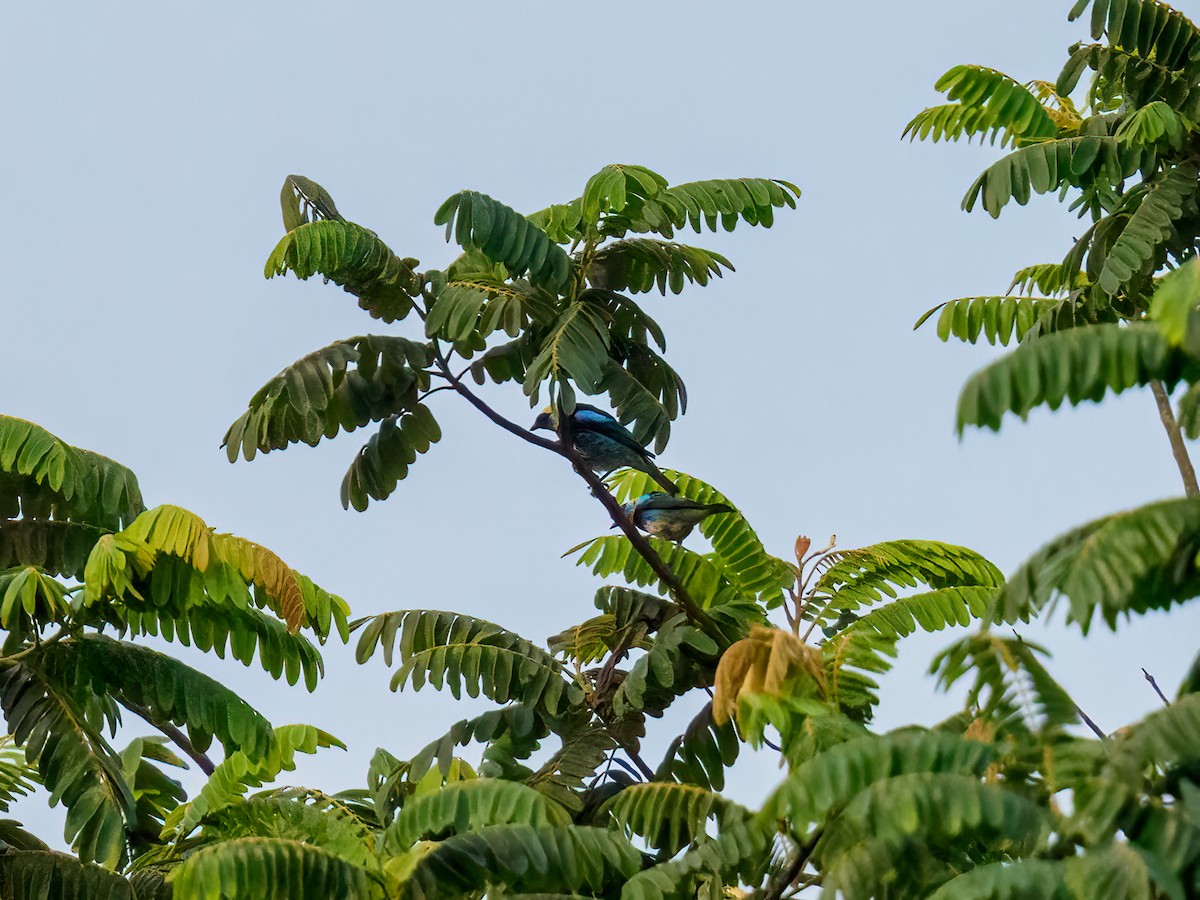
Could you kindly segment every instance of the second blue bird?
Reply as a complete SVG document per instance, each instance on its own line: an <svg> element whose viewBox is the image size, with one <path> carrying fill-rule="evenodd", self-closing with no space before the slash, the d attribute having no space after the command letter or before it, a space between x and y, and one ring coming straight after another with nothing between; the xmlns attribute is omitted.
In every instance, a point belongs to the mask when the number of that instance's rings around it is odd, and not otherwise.
<svg viewBox="0 0 1200 900"><path fill-rule="evenodd" d="M636 500L623 506L624 512L637 527L655 536L678 542L682 542L699 522L711 515L736 511L733 507L722 503L705 504L684 498L672 496L658 492L643 495Z"/></svg>
<svg viewBox="0 0 1200 900"><path fill-rule="evenodd" d="M679 490L650 460L654 455L647 450L611 415L593 406L578 404L570 417L571 435L573 446L586 463L595 471L605 474L624 467L634 468L649 475L672 495ZM557 431L551 410L547 409L538 416L531 428Z"/></svg>

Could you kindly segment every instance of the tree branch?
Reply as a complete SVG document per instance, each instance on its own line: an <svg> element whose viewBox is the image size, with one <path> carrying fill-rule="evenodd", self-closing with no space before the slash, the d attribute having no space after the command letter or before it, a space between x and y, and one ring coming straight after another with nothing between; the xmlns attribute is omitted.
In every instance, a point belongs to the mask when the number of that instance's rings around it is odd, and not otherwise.
<svg viewBox="0 0 1200 900"><path fill-rule="evenodd" d="M607 510L613 523L622 530L640 556L645 560L694 625L723 645L726 641L720 631L686 590L649 542L628 519L614 497L607 490L597 475L584 462L571 443L568 417L560 417L560 440L552 441L536 435L499 414L467 387L450 369L449 364L435 340L432 345L436 363L442 375L456 391L495 424L526 441L563 457L570 461L577 474L587 483L592 493Z"/></svg>
<svg viewBox="0 0 1200 900"><path fill-rule="evenodd" d="M215 769L213 762L203 753L197 750L185 734L171 723L161 723L154 720L146 708L131 702L123 698L120 702L123 706L143 719L166 736L182 750L207 776L211 776Z"/></svg>
<svg viewBox="0 0 1200 900"><path fill-rule="evenodd" d="M1076 704L1076 711L1083 721L1101 740L1105 740L1107 736L1101 728Z"/></svg>
<svg viewBox="0 0 1200 900"><path fill-rule="evenodd" d="M1200 497L1200 487L1180 429L1171 407L1169 397L1161 380L1155 379L1149 382L1156 401L1161 421L1168 437L1176 463L1183 481L1186 496L1190 498Z"/></svg>
<svg viewBox="0 0 1200 900"><path fill-rule="evenodd" d="M1170 703L1168 699L1158 685L1154 677L1143 667L1142 670L1144 677L1164 704L1169 707Z"/></svg>

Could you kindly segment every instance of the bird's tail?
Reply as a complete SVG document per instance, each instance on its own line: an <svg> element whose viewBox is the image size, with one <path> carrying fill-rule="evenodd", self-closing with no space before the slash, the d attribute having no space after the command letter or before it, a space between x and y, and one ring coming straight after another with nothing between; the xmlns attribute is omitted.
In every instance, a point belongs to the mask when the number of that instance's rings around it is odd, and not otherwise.
<svg viewBox="0 0 1200 900"><path fill-rule="evenodd" d="M705 509L708 515L716 514L736 512L735 508L727 504L721 503L706 505Z"/></svg>
<svg viewBox="0 0 1200 900"><path fill-rule="evenodd" d="M648 474L662 487L671 495L676 495L679 491L678 487L663 474L654 464L647 459L643 467L639 467L643 471Z"/></svg>

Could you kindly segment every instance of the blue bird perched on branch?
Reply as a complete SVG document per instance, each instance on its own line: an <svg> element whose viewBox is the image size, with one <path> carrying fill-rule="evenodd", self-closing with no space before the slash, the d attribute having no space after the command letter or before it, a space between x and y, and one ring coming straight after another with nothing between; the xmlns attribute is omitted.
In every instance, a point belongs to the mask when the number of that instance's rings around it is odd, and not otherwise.
<svg viewBox="0 0 1200 900"><path fill-rule="evenodd" d="M624 504L623 511L637 527L652 535L681 543L699 522L711 515L723 513L735 512L734 508L724 503L703 504L686 498L672 496L659 492L654 492L643 495L632 502Z"/></svg>
<svg viewBox="0 0 1200 900"><path fill-rule="evenodd" d="M570 417L570 435L573 446L587 465L597 472L606 475L619 468L630 467L646 473L671 494L677 494L678 488L650 461L654 455L647 450L611 415L593 406L578 404ZM537 417L531 429L557 431L552 410L548 408Z"/></svg>

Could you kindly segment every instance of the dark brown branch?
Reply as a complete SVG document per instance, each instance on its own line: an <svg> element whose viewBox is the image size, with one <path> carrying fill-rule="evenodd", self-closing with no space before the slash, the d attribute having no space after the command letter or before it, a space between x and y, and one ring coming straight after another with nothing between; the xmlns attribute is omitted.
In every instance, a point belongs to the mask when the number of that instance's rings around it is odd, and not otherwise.
<svg viewBox="0 0 1200 900"><path fill-rule="evenodd" d="M815 849L823 833L822 829L817 829L804 844L797 848L797 852L795 857L784 871L765 888L763 896L768 900L780 900L785 892L800 879L804 868Z"/></svg>
<svg viewBox="0 0 1200 900"><path fill-rule="evenodd" d="M1150 384L1159 412L1160 418L1169 440L1175 460L1184 484L1186 496L1190 498L1200 497L1200 486L1197 482L1197 477L1186 448L1181 430L1171 408L1170 400L1165 387L1160 380L1154 379Z"/></svg>
<svg viewBox="0 0 1200 900"><path fill-rule="evenodd" d="M1076 704L1076 710L1078 714L1083 721L1101 740L1105 740L1107 736L1101 728Z"/></svg>
<svg viewBox="0 0 1200 900"><path fill-rule="evenodd" d="M1168 699L1158 685L1154 677L1143 667L1142 671L1145 678L1165 705L1169 707L1170 703Z"/></svg>
<svg viewBox="0 0 1200 900"><path fill-rule="evenodd" d="M160 731L181 749L207 776L211 776L215 769L213 762L203 753L197 750L185 734L172 724L154 721L148 709L122 698L121 704Z"/></svg>

